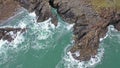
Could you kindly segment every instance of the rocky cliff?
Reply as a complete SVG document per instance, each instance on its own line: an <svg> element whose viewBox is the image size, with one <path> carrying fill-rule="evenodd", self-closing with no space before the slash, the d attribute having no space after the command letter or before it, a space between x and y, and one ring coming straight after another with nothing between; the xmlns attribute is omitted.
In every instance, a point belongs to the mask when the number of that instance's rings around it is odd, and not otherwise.
<svg viewBox="0 0 120 68"><path fill-rule="evenodd" d="M57 19L56 15L52 14L51 9L52 8L50 4L49 5L49 0L14 0L16 1L23 7L27 9L29 12L33 12L33 10L36 14L38 19L36 20L39 22L41 22L46 20L50 18L52 18L52 22L56 25L57 25Z"/></svg>
<svg viewBox="0 0 120 68"><path fill-rule="evenodd" d="M97 50L99 46L99 39L104 37L107 31L107 27L110 25L114 25L116 29L120 30L119 23L120 25L120 13L119 8L120 10L120 4L119 6L120 1L118 0L54 0L52 6L56 8L58 13L59 13L62 18L69 23L75 23L73 33L74 31L74 38L75 42L73 48L72 46L71 50L70 50L74 58L80 60L86 61L93 57L97 54ZM80 54L80 56L78 56L77 57L76 52L79 52Z"/></svg>
<svg viewBox="0 0 120 68"><path fill-rule="evenodd" d="M29 12L31 12L35 11L36 14L38 18L38 21L42 21L46 20L50 17L51 17L54 24L57 25L57 22L56 15L52 14L51 9L52 8L58 9L57 10L58 14L62 17L63 20L69 23L75 23L73 32L74 34L74 41L75 39L74 45L70 50L70 51L75 59L80 60L86 61L93 57L97 54L97 50L99 46L99 39L105 36L105 35L107 31L107 27L110 25L114 25L114 27L118 30L120 30L120 4L119 6L120 1L118 0L14 0L15 2L16 3L22 7L26 8ZM79 52L80 54L79 56L75 54L77 53L75 52ZM11 10L13 10L12 8Z"/></svg>

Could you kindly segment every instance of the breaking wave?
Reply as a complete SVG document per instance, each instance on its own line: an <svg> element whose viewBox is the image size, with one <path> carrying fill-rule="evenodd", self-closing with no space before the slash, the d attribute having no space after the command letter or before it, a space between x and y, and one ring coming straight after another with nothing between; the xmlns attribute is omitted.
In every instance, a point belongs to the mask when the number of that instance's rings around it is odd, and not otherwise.
<svg viewBox="0 0 120 68"><path fill-rule="evenodd" d="M56 65L56 68L95 68L97 64L98 66L99 62L100 64L104 56L103 57L104 53L105 50L104 49L103 42L102 41L108 37L109 37L109 38L114 36L117 37L115 36L120 37L120 35L117 33L115 32L119 32L113 27L115 26L110 25L108 28L108 32L107 32L105 37L104 38L100 38L100 45L98 50L98 54L94 56L96 57L92 58L88 61L81 61L75 60L72 56L71 52L68 51L68 48L72 46L70 45L74 45L72 44L74 41L71 42L71 44L66 47L64 51L64 54L61 61ZM76 55L79 55L79 53L76 53Z"/></svg>
<svg viewBox="0 0 120 68"><path fill-rule="evenodd" d="M17 57L20 55L25 54L31 50L35 51L35 52L39 51L40 52L39 54L33 53L32 55L37 57L39 58L45 55L48 51L48 49L52 48L54 49L56 42L59 41L62 34L65 34L64 30L65 31L70 31L70 29L71 29L73 25L69 25L64 23L58 22L58 25L56 26L52 24L51 19L50 17L48 20L47 20L43 22L38 22L36 21L36 17L35 12L28 14L28 12L24 11L24 12L22 11L19 16L15 19L11 19L11 21L5 25L1 27L3 27L20 28L27 28L26 32L20 33L21 32L17 32L16 36L14 37L14 35L11 31L10 33L14 38L14 40L11 42L7 42L9 41L3 40L1 38L0 43L1 43L0 46L0 67L5 64L8 64L4 66L8 66L7 65L9 66L9 62L15 62ZM58 35L55 34L60 34Z"/></svg>
<svg viewBox="0 0 120 68"><path fill-rule="evenodd" d="M55 28L55 27L51 22L50 20L52 19L45 20L47 21L37 23L36 20L36 16L34 12L29 14L25 12L20 15L23 17L19 17L18 16L19 20L18 22L16 19L11 21L9 21L13 23L2 26L2 28L8 27L15 28L27 28L27 31L22 33L20 31L16 33L16 35L12 33L14 32L9 32L9 34L15 39L11 42L9 42L6 40L1 39L0 42L1 43L0 46L0 67L3 63L4 64L10 61L11 59L11 61L14 60L15 57L17 57L17 55L21 50L24 54L25 53L31 48L35 50L38 50L47 48L48 46L51 42L47 41L44 41L47 39L48 40L52 39L52 34L53 36L54 32L52 32ZM22 16L24 13L24 17Z"/></svg>
<svg viewBox="0 0 120 68"><path fill-rule="evenodd" d="M5 26L1 26L3 27L7 27L22 28L27 28L27 31L23 33L19 32L18 31L15 37L11 31L10 33L14 38L15 39L11 42L6 41L1 39L0 42L0 66L4 64L9 62L10 61L14 61L18 54L19 53L25 54L26 53L30 50L38 51L41 53L37 54L33 53L33 55L39 58L42 56L44 56L48 51L48 49L53 48L53 50L56 46L57 42L59 42L61 36L65 34L65 32L70 31L72 28L74 24L69 24L58 22L58 25L56 26L53 25L50 18L47 20L43 22L37 22L36 20L36 16L34 12L29 14L25 12L23 14L23 11L20 17L18 17L17 16L18 20L17 19L10 21L13 22ZM72 41L70 45L67 46L64 50L64 54L62 55L62 59L60 60L56 66L56 68L86 68L90 67L94 68L96 65L102 61L102 58L104 53L104 49L101 45L103 45L100 43L100 46L98 50L98 54L93 58L92 58L88 61L79 61L74 59L71 54L68 50L68 48L72 45L74 41ZM106 37L110 36L114 36L114 34L111 35L111 30L116 31L113 26L109 26L109 28L106 36L105 37L100 39L101 43ZM78 53L75 54L79 55Z"/></svg>
<svg viewBox="0 0 120 68"><path fill-rule="evenodd" d="M76 60L72 57L72 54L69 51L67 52L67 48L71 46L69 44L68 47L65 48L65 53L64 56L62 57L62 60L57 64L56 68L88 68L88 67L95 67L99 63L100 63L104 53L104 48L103 47L101 47L98 49L98 54L97 55L96 54L95 57L90 59L89 61L82 61L80 62L80 61ZM67 52L67 53L66 52Z"/></svg>

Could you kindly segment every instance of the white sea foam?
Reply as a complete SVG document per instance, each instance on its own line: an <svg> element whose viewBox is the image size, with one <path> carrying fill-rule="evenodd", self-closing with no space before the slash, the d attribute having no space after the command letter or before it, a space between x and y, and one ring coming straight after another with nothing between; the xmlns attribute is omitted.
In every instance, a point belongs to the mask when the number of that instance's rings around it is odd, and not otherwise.
<svg viewBox="0 0 120 68"><path fill-rule="evenodd" d="M108 32L106 33L106 36L104 38L100 38L100 43L102 41L108 37L108 35L110 36L112 34L112 36L114 36L114 34L111 33L113 30L114 32L118 32L118 30L116 30L113 25L110 25L108 26ZM116 36L116 35L115 35ZM120 35L119 36L120 36Z"/></svg>
<svg viewBox="0 0 120 68"><path fill-rule="evenodd" d="M1 65L9 61L10 57L11 58L13 57L9 55L8 52L10 52L9 53L13 51L13 53L19 50L17 49L20 43L21 44L23 41L24 43L24 35L23 37L24 31L23 33L20 31L18 31L18 32L14 34L14 33L15 32L11 31L7 33L7 35L11 35L12 39L13 38L15 39L11 42L10 42L6 40L0 39L0 65ZM0 27L3 28L7 28L5 27L16 28L22 28L22 29L27 27L25 26L27 26L25 22L19 21L19 23L15 23L14 25L5 25ZM9 51L10 49L12 51ZM21 14L22 14L22 13L21 12ZM9 20L9 22L10 22L10 21Z"/></svg>
<svg viewBox="0 0 120 68"><path fill-rule="evenodd" d="M120 32L116 29L115 29L113 25L111 25L108 27L108 31L109 37L113 37L114 36L120 37L120 33L119 35Z"/></svg>
<svg viewBox="0 0 120 68"><path fill-rule="evenodd" d="M0 41L0 50L2 46L6 43L7 43L7 41L2 39Z"/></svg>
<svg viewBox="0 0 120 68"><path fill-rule="evenodd" d="M60 62L57 64L56 68L61 68L61 65L63 65L62 68L87 68L92 67L93 68L99 63L100 63L104 54L104 48L100 46L98 50L98 54L94 56L96 57L92 58L88 61L81 61L81 62L77 60L75 60L72 56L71 52L67 52ZM108 37L109 36L114 36L114 34L110 33L113 32L111 31L118 32L114 27L115 26L110 25L108 28L108 32L107 32L105 37L104 38L100 38L100 42L101 41ZM78 50L76 53L75 51L76 56L79 56L80 55ZM71 47L69 46L65 49L65 53L66 52L68 47ZM113 35L111 35L111 34L112 34ZM116 33L115 35L116 36ZM119 36L120 38L120 35Z"/></svg>
<svg viewBox="0 0 120 68"><path fill-rule="evenodd" d="M8 52L11 48L15 49L14 48L17 48L18 45L24 41L23 33L22 35L21 32L17 32L17 34L14 34L10 32L10 33L13 37L14 35L17 36L13 38L15 39L11 42L9 42L6 40L1 39L0 42L1 43L0 46L0 65L5 63L9 61L10 57L9 55L8 57ZM15 50L15 51L16 51L17 50Z"/></svg>
<svg viewBox="0 0 120 68"><path fill-rule="evenodd" d="M109 31L112 31L110 30L115 31L119 31L116 29L115 28L113 25L109 25L108 28Z"/></svg>
<svg viewBox="0 0 120 68"><path fill-rule="evenodd" d="M53 28L54 30L55 26L56 25L52 24L51 19L50 17L49 19L43 22L38 23L40 27L46 30L50 30L48 29Z"/></svg>
<svg viewBox="0 0 120 68"><path fill-rule="evenodd" d="M69 30L73 28L74 24L67 24L67 27L66 25L67 30Z"/></svg>
<svg viewBox="0 0 120 68"><path fill-rule="evenodd" d="M51 22L51 18L49 18L49 19L42 22L37 22L36 16L34 12L29 15L32 16L34 20L31 20L34 21L32 22L32 26L30 26L30 28L32 30L30 34L31 34L31 36L34 36L35 39L36 40L32 41L33 43L36 43L34 45L32 45L32 48L36 50L39 50L39 49L46 49L46 48L50 47L50 43L49 42L51 41L47 39L51 39L52 40L53 38L52 37L55 32L54 33L55 29L56 28L55 25ZM43 42L43 41L41 42L41 40L47 40ZM40 43L38 43L39 41ZM35 22L33 23L33 22ZM49 46L48 46L49 45Z"/></svg>
<svg viewBox="0 0 120 68"><path fill-rule="evenodd" d="M98 54L94 56L96 57L92 58L88 61L83 61L75 60L72 55L71 52L67 52L60 62L57 64L56 68L62 68L60 67L67 68L83 68L94 67L99 63L101 62L104 52L104 48L102 47L101 46L98 50ZM77 55L79 55L77 51L76 54ZM65 51L66 53L66 50ZM61 66L62 65L64 66Z"/></svg>
<svg viewBox="0 0 120 68"><path fill-rule="evenodd" d="M108 33L105 34L107 35L103 38L98 39L100 40L100 42L107 38L108 37Z"/></svg>
<svg viewBox="0 0 120 68"><path fill-rule="evenodd" d="M58 28L62 25L61 24L59 21L56 27L57 28Z"/></svg>
<svg viewBox="0 0 120 68"><path fill-rule="evenodd" d="M6 41L8 40L2 40L1 38L0 43L1 43L3 44L0 44L0 48L1 47L5 45L10 46L17 47L18 44L24 41L23 33L20 32L22 31L18 31L15 35L13 32L14 31L11 31L7 33L9 35L13 38L15 39L11 42ZM26 28L25 24L22 23L24 22L21 22L17 25L19 26L3 26L2 28L10 27L13 28L11 27L15 28L14 27L18 28L16 27L21 28Z"/></svg>
<svg viewBox="0 0 120 68"><path fill-rule="evenodd" d="M14 46L13 47L17 48L15 47L19 46L17 45L23 42L24 40L24 38L22 34L20 33L22 32L17 32L17 34L13 41L9 44Z"/></svg>
<svg viewBox="0 0 120 68"><path fill-rule="evenodd" d="M29 14L29 15L35 18L36 18L36 16L35 11L30 13Z"/></svg>
<svg viewBox="0 0 120 68"><path fill-rule="evenodd" d="M50 30L52 29L53 31L55 27L51 22L51 19L49 17L49 19L43 22L36 23L32 24L34 25L31 29L33 30L34 34L36 34L38 37L36 39L42 40L46 39L52 35L54 33Z"/></svg>
<svg viewBox="0 0 120 68"><path fill-rule="evenodd" d="M43 22L37 22L36 16L34 11L33 13L31 13L23 19L16 24L12 26L8 25L10 26L3 26L4 28L7 27L11 27L18 28L16 27L23 28L28 28L28 29L27 33L26 32L24 37L24 33L18 32L17 33L15 36L14 33L12 31L8 33L15 39L11 42L5 41L4 40L0 40L0 59L5 59L1 61L0 61L0 65L4 63L1 63L2 62L10 61L5 58L10 57L7 55L7 51L9 48L10 45L10 48L13 48L13 51L17 51L21 48L22 50L26 49L30 47L35 50L45 49L45 48L50 46L51 45L53 44L49 42L55 38L51 37L53 36L55 29L60 27L61 29L62 25L61 26L60 22L58 22L58 26L56 28L54 24L52 24L51 19L50 17L48 20L47 20ZM67 29L70 30L72 27L72 25L68 25ZM21 47L19 47L19 44L21 44ZM8 47L4 47L4 45L6 46ZM30 17L29 18L29 19L26 18ZM24 43L23 46L22 43L23 43ZM64 26L63 28L65 28ZM42 39L42 43L41 41ZM27 35L27 38L26 36ZM1 57L2 56L4 57Z"/></svg>
<svg viewBox="0 0 120 68"><path fill-rule="evenodd" d="M61 66L62 64L63 66L62 67L67 68L83 68L94 67L99 63L101 62L104 52L104 48L103 47L99 47L98 52L97 56L96 54L94 58L92 58L88 61L83 61L75 60L72 55L71 52L67 52L60 62L57 64L56 68L61 68ZM108 35L109 31L105 34L107 35L103 38L100 38L100 42L101 41L108 37ZM80 55L78 50L76 53L75 51L75 55L78 56ZM66 52L68 47L65 49L65 53ZM107 27L109 28L111 27ZM109 30L110 30L111 29L109 29Z"/></svg>
<svg viewBox="0 0 120 68"><path fill-rule="evenodd" d="M38 35L37 39L41 40L46 39L52 35L54 33L49 29L54 29L56 27L54 26L56 25L52 24L51 19L50 17L48 20L41 22L37 22L37 18L35 12L31 12L33 13L28 14L33 17L33 21L34 21L33 25L35 26L31 27L29 27L33 30L37 30L33 32L35 32L35 34L39 34Z"/></svg>
<svg viewBox="0 0 120 68"><path fill-rule="evenodd" d="M7 51L10 49L12 49L13 53L15 50L15 52L19 52L20 49L23 50L27 51L29 49L26 49L30 47L35 50L44 49L47 47L49 47L47 46L51 43L50 42L46 39L51 38L51 36L55 33L53 32L55 28L56 28L54 24L52 24L51 19L50 17L48 20L47 20L43 22L37 22L35 12L32 13L31 13L25 17L24 18L13 25L11 26L12 25L6 26L2 26L2 28L8 27L19 28L28 28L25 34L25 37L24 35L24 31L22 34L21 31L20 31L15 34L14 34L11 30L8 34L12 36L12 38L13 38L15 39L11 42L6 41L8 40L2 40L1 38L0 43L1 43L0 46L0 65L5 63L6 62L10 60L6 59L10 57L7 53ZM42 42L40 41L42 40L46 40L48 41ZM26 39L26 35L30 37L28 37ZM21 44L24 43L23 45Z"/></svg>
<svg viewBox="0 0 120 68"><path fill-rule="evenodd" d="M77 57L80 56L80 52L78 51L76 51L75 54Z"/></svg>
<svg viewBox="0 0 120 68"><path fill-rule="evenodd" d="M18 24L18 28L19 27L22 29L27 28L27 24L24 23L26 22L21 22Z"/></svg>

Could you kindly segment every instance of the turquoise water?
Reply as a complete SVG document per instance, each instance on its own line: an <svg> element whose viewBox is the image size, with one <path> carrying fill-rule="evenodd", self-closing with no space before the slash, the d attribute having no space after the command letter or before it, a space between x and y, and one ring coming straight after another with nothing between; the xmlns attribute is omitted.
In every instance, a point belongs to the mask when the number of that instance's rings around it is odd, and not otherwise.
<svg viewBox="0 0 120 68"><path fill-rule="evenodd" d="M20 16L15 19L9 22L13 22L7 25L7 26L12 27L22 27L22 28L26 27L28 28L27 31L23 34L17 34L17 37L14 41L14 42L9 43L5 41L1 40L0 41L0 68L92 68L119 68L120 64L120 45L119 41L120 39L119 32L117 32L114 30L112 31L111 29L108 33L108 37L101 42L98 55L96 55L96 58L92 59L90 60L92 61L84 62L79 62L73 59L68 51L70 47L71 46L72 46L74 41L72 39L72 31L71 26L73 25L67 24L61 20L59 16L58 17L59 19L58 26L55 27L51 22L50 19L43 22L38 23L37 24L36 19L33 13L29 14L27 13L29 12L23 12ZM6 27L5 25L4 27Z"/></svg>
<svg viewBox="0 0 120 68"><path fill-rule="evenodd" d="M108 33L108 37L101 43L101 47L102 45L105 49L104 58L103 56L102 62L95 68L120 68L120 32L119 32L115 30L113 30L113 27Z"/></svg>

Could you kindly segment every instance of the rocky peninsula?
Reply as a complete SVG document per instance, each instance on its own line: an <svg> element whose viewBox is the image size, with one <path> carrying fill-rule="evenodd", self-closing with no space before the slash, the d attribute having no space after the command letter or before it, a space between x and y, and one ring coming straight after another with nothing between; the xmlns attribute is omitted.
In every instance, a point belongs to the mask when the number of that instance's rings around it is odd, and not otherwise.
<svg viewBox="0 0 120 68"><path fill-rule="evenodd" d="M104 37L105 36L107 31L108 31L108 27L109 25L113 25L119 32L120 30L120 1L118 0L0 0L0 24L1 22L6 20L10 17L13 16L17 9L22 8L22 7L26 9L30 12L36 11L35 12L37 16L37 21L42 21L46 20L51 17L52 19L53 24L57 25L57 19L56 15L51 12L51 9L54 8L58 11L57 12L61 17L64 21L70 23L70 24L73 23L75 24L73 28L74 40L75 41L73 46L70 50L70 53L71 51L73 57L78 60L82 61L86 61L90 60L90 58L95 56L99 47L100 40L99 39ZM2 36L1 34L5 33L5 30L6 31L10 32L8 31L23 30L19 28L0 28L0 35L1 39L3 38L3 34ZM5 35L6 38L4 39L8 40L12 38L10 37ZM81 55L76 55L76 53L77 52Z"/></svg>

